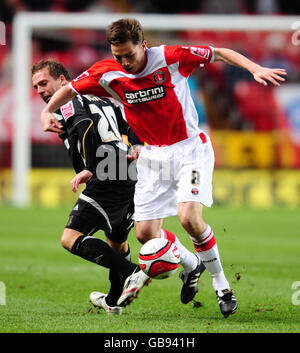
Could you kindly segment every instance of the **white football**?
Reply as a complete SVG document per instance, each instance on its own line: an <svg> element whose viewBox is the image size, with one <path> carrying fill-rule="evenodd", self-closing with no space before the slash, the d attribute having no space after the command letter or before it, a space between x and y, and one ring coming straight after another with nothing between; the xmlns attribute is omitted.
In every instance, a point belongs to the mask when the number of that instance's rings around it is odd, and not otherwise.
<svg viewBox="0 0 300 353"><path fill-rule="evenodd" d="M155 279L163 279L169 277L174 274L179 266L180 262L180 255L178 250L174 243L173 243L167 239L161 238L154 238L144 244L140 250L139 257L139 262L140 266L145 273L149 276Z"/></svg>

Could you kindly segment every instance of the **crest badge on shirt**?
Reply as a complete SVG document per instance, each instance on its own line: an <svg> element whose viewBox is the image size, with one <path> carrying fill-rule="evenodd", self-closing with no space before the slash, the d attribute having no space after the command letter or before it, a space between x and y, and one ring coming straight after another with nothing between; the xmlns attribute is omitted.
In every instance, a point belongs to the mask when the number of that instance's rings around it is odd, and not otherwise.
<svg viewBox="0 0 300 353"><path fill-rule="evenodd" d="M199 193L199 189L197 188L192 188L191 193L194 195L198 195Z"/></svg>
<svg viewBox="0 0 300 353"><path fill-rule="evenodd" d="M163 72L161 71L156 71L153 76L153 79L155 82L160 84L164 82L165 78L165 76Z"/></svg>

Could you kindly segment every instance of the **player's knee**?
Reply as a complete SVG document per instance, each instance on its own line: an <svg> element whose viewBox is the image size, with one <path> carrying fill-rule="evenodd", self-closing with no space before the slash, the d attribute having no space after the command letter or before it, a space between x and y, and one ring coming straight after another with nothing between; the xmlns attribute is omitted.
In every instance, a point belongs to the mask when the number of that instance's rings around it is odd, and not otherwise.
<svg viewBox="0 0 300 353"><path fill-rule="evenodd" d="M70 251L69 242L68 238L65 233L66 232L64 232L61 237L61 243L62 247L69 251Z"/></svg>
<svg viewBox="0 0 300 353"><path fill-rule="evenodd" d="M138 231L140 232L136 232L136 237L140 243L144 244L145 243L150 240L154 238L159 237L156 233L156 232L150 230L152 229L145 229L143 230Z"/></svg>
<svg viewBox="0 0 300 353"><path fill-rule="evenodd" d="M178 206L178 216L181 223L184 228L190 235L194 236L200 234L205 231L205 230L207 226L202 217L202 212L203 206L199 203L191 202L187 202L185 203L180 203Z"/></svg>
<svg viewBox="0 0 300 353"><path fill-rule="evenodd" d="M76 239L82 234L76 231L71 231L73 230L69 229L66 228L63 233L61 237L61 243L62 247L69 251L71 251L72 248L76 240Z"/></svg>
<svg viewBox="0 0 300 353"><path fill-rule="evenodd" d="M145 238L144 234L140 233L136 233L136 237L139 242L143 244L148 240L145 240Z"/></svg>
<svg viewBox="0 0 300 353"><path fill-rule="evenodd" d="M182 226L186 229L190 227L191 223L190 218L185 215L178 215L178 217Z"/></svg>
<svg viewBox="0 0 300 353"><path fill-rule="evenodd" d="M145 243L151 239L160 237L161 233L161 228L162 222L160 221L144 221L140 222L136 222L136 237L140 243L144 244Z"/></svg>
<svg viewBox="0 0 300 353"><path fill-rule="evenodd" d="M204 221L200 216L196 218L191 217L188 215L181 215L180 220L181 223L184 229L192 236L196 236L203 233L207 227L206 223Z"/></svg>

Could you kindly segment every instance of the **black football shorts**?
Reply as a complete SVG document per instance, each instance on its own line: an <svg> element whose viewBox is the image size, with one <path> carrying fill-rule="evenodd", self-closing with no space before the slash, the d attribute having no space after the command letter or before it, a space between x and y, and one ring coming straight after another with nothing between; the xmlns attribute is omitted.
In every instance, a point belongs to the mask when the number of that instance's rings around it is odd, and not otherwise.
<svg viewBox="0 0 300 353"><path fill-rule="evenodd" d="M69 228L80 232L86 235L92 235L99 230L103 230L108 238L112 241L118 243L124 242L127 238L130 231L134 224L133 218L134 212L134 206L133 199L135 186L133 185L128 186L120 185L109 185L104 188L97 188L95 185L89 186L81 193L70 214L65 228Z"/></svg>

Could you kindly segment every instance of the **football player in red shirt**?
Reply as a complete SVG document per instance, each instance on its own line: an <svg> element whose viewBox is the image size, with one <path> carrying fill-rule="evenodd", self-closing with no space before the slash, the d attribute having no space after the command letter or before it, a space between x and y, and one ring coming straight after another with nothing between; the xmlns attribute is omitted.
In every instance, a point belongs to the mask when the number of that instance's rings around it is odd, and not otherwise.
<svg viewBox="0 0 300 353"><path fill-rule="evenodd" d="M135 195L136 237L143 243L154 237L166 237L176 242L176 236L162 228L164 218L177 214L182 225L189 235L194 245L199 262L189 254L181 253L182 262L184 269L180 274L183 284L180 301L187 303L193 299L198 290L198 280L205 267L210 273L213 285L222 314L226 317L237 310L237 301L224 274L215 238L212 230L202 217L203 205L208 207L212 206L212 177L214 165L214 154L209 136L198 128L198 119L187 82L188 77L195 69L216 61L220 61L249 70L257 82L266 86L269 82L278 87L284 80L285 70L262 67L233 50L225 48L214 48L210 46L163 46L148 48L144 37L142 27L136 19L122 19L111 24L107 29L107 37L114 59L99 61L75 79L67 86L57 91L41 114L42 126L45 131L60 132L61 127L52 114L57 109L78 94L93 94L100 96L111 97L122 103L126 120L139 139L148 143L142 149L137 162L138 178Z"/></svg>

